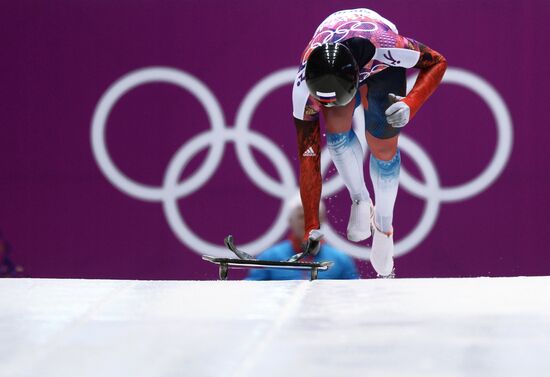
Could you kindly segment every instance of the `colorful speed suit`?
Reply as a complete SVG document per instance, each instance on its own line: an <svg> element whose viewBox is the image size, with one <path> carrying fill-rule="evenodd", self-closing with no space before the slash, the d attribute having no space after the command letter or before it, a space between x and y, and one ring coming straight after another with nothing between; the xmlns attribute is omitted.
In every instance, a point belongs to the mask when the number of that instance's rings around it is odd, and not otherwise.
<svg viewBox="0 0 550 377"><path fill-rule="evenodd" d="M324 43L343 43L349 47L360 67L360 80L358 93L356 97L356 106L364 105L366 130L375 137L383 139L397 135L400 130L389 126L386 122L384 112L390 104L387 99L389 92L405 97L406 83L405 69L418 68L420 72L415 84L409 94L403 100L410 108L411 119L438 85L442 78L446 68L446 62L443 56L419 42L399 35L396 26L372 10L361 8L357 9L339 11L331 15L320 24L302 55L301 64L293 88L293 114L297 128L298 146L300 161L300 185L305 217L305 235L311 230L319 228L318 209L321 194L319 114L324 107L310 95L305 82L305 69L307 60L312 50ZM354 50L353 42L356 38L369 40L375 48L375 55L364 60L360 48Z"/></svg>

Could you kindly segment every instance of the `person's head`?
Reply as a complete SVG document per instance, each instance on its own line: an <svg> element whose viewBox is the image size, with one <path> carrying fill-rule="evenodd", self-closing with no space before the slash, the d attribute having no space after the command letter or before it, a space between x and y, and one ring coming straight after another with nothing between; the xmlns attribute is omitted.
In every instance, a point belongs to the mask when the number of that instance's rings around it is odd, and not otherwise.
<svg viewBox="0 0 550 377"><path fill-rule="evenodd" d="M288 220L289 223L289 227L293 237L297 239L302 240L304 236L304 212L301 201L298 200L292 207ZM325 220L326 216L326 211L323 202L321 202L319 208L319 219L322 224Z"/></svg>
<svg viewBox="0 0 550 377"><path fill-rule="evenodd" d="M344 44L338 43L325 43L315 48L308 57L306 64L305 76L306 84L311 95L325 107L344 106L348 104L355 96L359 82L359 67L351 51Z"/></svg>

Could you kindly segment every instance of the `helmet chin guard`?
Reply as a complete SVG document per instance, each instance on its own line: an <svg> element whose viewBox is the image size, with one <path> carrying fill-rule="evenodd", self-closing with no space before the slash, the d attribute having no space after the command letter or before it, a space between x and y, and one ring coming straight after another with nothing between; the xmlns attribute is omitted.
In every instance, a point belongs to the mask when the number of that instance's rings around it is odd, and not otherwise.
<svg viewBox="0 0 550 377"><path fill-rule="evenodd" d="M325 43L315 48L311 53L306 62L305 79L310 95L326 107L343 106L347 105L354 97L358 88L359 78L359 68L355 59L350 50L344 45L340 43Z"/></svg>

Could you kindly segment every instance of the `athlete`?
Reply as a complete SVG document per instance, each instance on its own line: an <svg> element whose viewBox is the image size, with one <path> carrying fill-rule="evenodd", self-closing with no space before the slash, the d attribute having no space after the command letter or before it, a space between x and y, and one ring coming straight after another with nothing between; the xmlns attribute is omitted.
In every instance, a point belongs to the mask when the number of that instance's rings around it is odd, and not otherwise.
<svg viewBox="0 0 550 377"><path fill-rule="evenodd" d="M346 237L356 243L373 236L370 260L379 277L394 277L393 211L397 193L401 161L398 146L399 131L408 123L440 83L447 66L445 57L421 43L400 35L395 25L372 10L362 8L335 12L323 21L314 34L303 53L300 67L293 88L293 113L297 134L300 169L300 191L305 219L305 253L317 253L322 235L320 230L319 213L322 180L320 172L320 154L321 142L319 116L322 112L326 126L327 144L332 160L349 191L352 202ZM364 109L366 138L370 151L370 175L374 188L375 208L365 184L363 169L363 151L357 136L352 129L352 116L359 105ZM418 68L420 72L412 90L406 95L406 70L410 68Z"/></svg>

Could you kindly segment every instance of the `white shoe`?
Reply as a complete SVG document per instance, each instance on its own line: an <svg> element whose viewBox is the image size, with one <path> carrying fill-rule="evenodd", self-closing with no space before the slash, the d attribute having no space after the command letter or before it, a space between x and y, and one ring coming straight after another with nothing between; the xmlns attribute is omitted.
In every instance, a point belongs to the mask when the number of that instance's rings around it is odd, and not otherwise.
<svg viewBox="0 0 550 377"><path fill-rule="evenodd" d="M386 278L393 277L394 271L394 259L393 261L394 250L393 233L388 235L378 230L375 225L370 260L373 267L380 277Z"/></svg>
<svg viewBox="0 0 550 377"><path fill-rule="evenodd" d="M350 241L357 242L365 240L371 236L372 232L371 228L372 226L373 208L370 200L364 201L353 201L351 208L349 220L347 228L347 237Z"/></svg>

